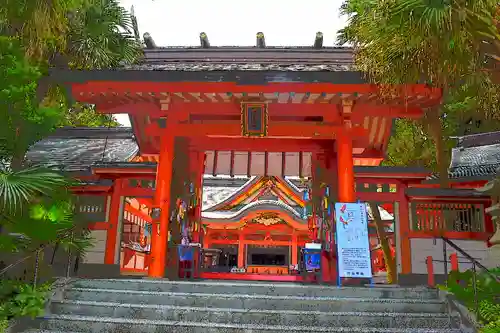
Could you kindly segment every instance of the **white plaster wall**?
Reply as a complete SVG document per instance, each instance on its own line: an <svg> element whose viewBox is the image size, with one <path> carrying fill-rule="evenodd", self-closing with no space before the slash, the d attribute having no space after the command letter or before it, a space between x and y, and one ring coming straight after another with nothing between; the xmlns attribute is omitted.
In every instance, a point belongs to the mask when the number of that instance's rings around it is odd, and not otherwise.
<svg viewBox="0 0 500 333"><path fill-rule="evenodd" d="M492 247L490 247L487 251L487 257L484 263L483 263L486 267L491 268L495 268L500 267L500 245L496 245Z"/></svg>
<svg viewBox="0 0 500 333"><path fill-rule="evenodd" d="M420 238L410 238L411 250L412 273L417 274L427 274L426 258L431 255L434 260L443 260L443 245L442 240L438 239ZM466 240L452 240L453 242L471 256L484 265L487 265L488 249L485 241ZM472 264L458 253L459 269L462 271L472 268ZM444 266L443 262L437 262L433 261L434 274L444 274ZM449 262L449 255L457 252L447 244L448 270L451 270L451 266Z"/></svg>
<svg viewBox="0 0 500 333"><path fill-rule="evenodd" d="M100 264L104 264L104 257L105 253L106 245L107 230L95 230L90 232L94 242L94 247L86 252L86 254L83 260L84 263Z"/></svg>

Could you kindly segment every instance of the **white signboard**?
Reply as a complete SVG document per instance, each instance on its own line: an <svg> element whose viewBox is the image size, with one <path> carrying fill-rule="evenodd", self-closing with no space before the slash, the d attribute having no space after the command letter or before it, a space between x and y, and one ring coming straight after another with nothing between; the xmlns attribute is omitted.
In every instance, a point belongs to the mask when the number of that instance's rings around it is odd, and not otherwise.
<svg viewBox="0 0 500 333"><path fill-rule="evenodd" d="M366 204L360 203L335 203L336 236L338 259L338 273L341 278L372 278L372 274L370 250L370 245L368 233L368 221Z"/></svg>

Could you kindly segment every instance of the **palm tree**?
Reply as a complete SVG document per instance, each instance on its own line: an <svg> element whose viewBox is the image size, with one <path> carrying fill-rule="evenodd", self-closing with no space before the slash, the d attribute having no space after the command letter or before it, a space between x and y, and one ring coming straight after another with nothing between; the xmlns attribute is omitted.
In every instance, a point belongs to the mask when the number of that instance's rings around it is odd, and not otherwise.
<svg viewBox="0 0 500 333"><path fill-rule="evenodd" d="M369 202L368 204L370 208L379 240L383 255L386 268L387 276L387 283L391 284L396 283L397 279L397 275L395 258L392 255L388 239L382 219L380 213L378 204L374 202Z"/></svg>
<svg viewBox="0 0 500 333"><path fill-rule="evenodd" d="M386 85L405 84L423 81L443 89L446 98L450 90L465 83L472 85L490 81L484 71L485 59L485 45L498 45L499 37L494 19L497 2L492 0L468 1L463 0L457 1L400 0L386 1L363 0L347 0L342 7L342 12L349 17L347 27L339 32L340 43L352 43L356 52L356 64L359 69L365 72L374 83ZM439 112L443 111L440 105L426 110L424 120L429 133L435 142L438 167L443 188L447 186L447 162ZM494 89L493 94L497 94L498 90Z"/></svg>
<svg viewBox="0 0 500 333"><path fill-rule="evenodd" d="M390 94L394 94L394 85L404 85L409 83L424 82L443 89L444 95L443 101L446 101L450 91L465 84L472 86L491 81L485 72L485 46L492 46L490 54L494 54L500 50L497 46L500 40L494 20L497 7L497 1L487 0L469 1L463 0L453 1L403 0L382 1L372 0L348 0L342 5L341 12L348 16L348 25L339 32L340 43L350 43L355 49L355 61L357 68L366 73L372 82L379 85ZM424 125L435 144L437 166L442 187L448 187L448 164L445 143L443 136L441 115L445 112L442 104L425 110ZM388 244L383 235L383 228L380 219L374 218L386 263L390 255ZM489 94L498 95L498 88L483 94L488 101ZM376 205L372 205L372 211L377 212Z"/></svg>
<svg viewBox="0 0 500 333"><path fill-rule="evenodd" d="M75 182L57 171L40 166L31 165L23 158L31 145L49 133L54 126L53 119L58 119L57 110L37 105L35 96L37 72L36 68L28 63L24 57L23 50L13 38L0 37L0 45L7 57L0 57L0 73L4 79L0 81L0 132L2 136L0 140L0 225L4 231L0 237L0 247L2 251L31 252L43 245L60 238L76 227L69 189ZM12 235L23 235L21 238Z"/></svg>
<svg viewBox="0 0 500 333"><path fill-rule="evenodd" d="M54 0L49 2L38 0L5 0L0 11L0 35L13 37L19 40L30 62L39 66L43 73L49 67L87 69L114 68L120 65L133 63L141 54L141 44L134 37L132 16L115 0ZM67 102L62 91L51 86L47 80L40 80L37 97L39 102L45 101L44 105L59 106Z"/></svg>
<svg viewBox="0 0 500 333"><path fill-rule="evenodd" d="M120 6L117 0L94 0L87 5L83 6L70 21L66 53L71 67L83 69L97 69L114 67L135 62L140 54L141 47L134 33L133 19L130 13Z"/></svg>

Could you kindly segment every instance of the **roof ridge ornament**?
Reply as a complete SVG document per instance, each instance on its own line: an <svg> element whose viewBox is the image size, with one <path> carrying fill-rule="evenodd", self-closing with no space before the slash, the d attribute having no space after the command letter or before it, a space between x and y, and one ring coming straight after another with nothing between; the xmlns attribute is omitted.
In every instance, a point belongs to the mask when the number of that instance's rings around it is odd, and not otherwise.
<svg viewBox="0 0 500 333"><path fill-rule="evenodd" d="M205 32L201 32L200 35L200 44L201 48L210 48L210 43L207 34Z"/></svg>
<svg viewBox="0 0 500 333"><path fill-rule="evenodd" d="M319 49L323 48L323 33L321 32L317 32L315 38L315 40L313 46L315 49Z"/></svg>
<svg viewBox="0 0 500 333"><path fill-rule="evenodd" d="M266 48L265 37L263 32L258 32L256 35L256 47L259 48Z"/></svg>
<svg viewBox="0 0 500 333"><path fill-rule="evenodd" d="M144 43L146 44L146 48L149 49L156 49L157 47L157 46L152 37L150 33L146 32L143 35Z"/></svg>

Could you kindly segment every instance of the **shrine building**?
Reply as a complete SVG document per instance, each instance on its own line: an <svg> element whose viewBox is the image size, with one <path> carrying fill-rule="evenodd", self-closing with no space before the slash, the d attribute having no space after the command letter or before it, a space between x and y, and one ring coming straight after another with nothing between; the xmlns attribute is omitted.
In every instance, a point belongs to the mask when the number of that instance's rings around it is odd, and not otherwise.
<svg viewBox="0 0 500 333"><path fill-rule="evenodd" d="M449 172L459 174L450 189L438 189L430 171L419 168L381 167L395 118L421 118L424 109L441 102L441 90L422 84L395 85L390 92L366 81L362 74L353 70L353 54L350 48L324 47L317 37L312 47L266 47L263 35L259 33L255 47L211 47L203 34L200 47L145 48L141 64L114 70L53 70L46 79L63 86L72 100L95 105L99 112L110 114L129 114L132 128L64 128L34 145L27 157L31 162L50 163L81 180L83 184L73 189L79 199L78 212L85 215L97 241L81 268L81 275L107 277L135 274L160 277L178 277L176 262L183 256L176 248L187 241L214 255L212 265L221 268L191 273L201 278L294 281L302 279L293 272L300 260L301 248L307 243L321 243L321 278L324 283L336 282L336 258L332 206L336 203L375 202L395 251L399 283L420 283L426 274L425 254L442 255L439 234L458 242L481 258L486 258L488 240L494 232L494 225L484 212L491 200L475 190L485 179L470 178L466 167L456 165L464 162L457 150ZM458 218L462 222L448 225L442 223L445 212ZM378 239L370 228L371 246L376 250Z"/></svg>

